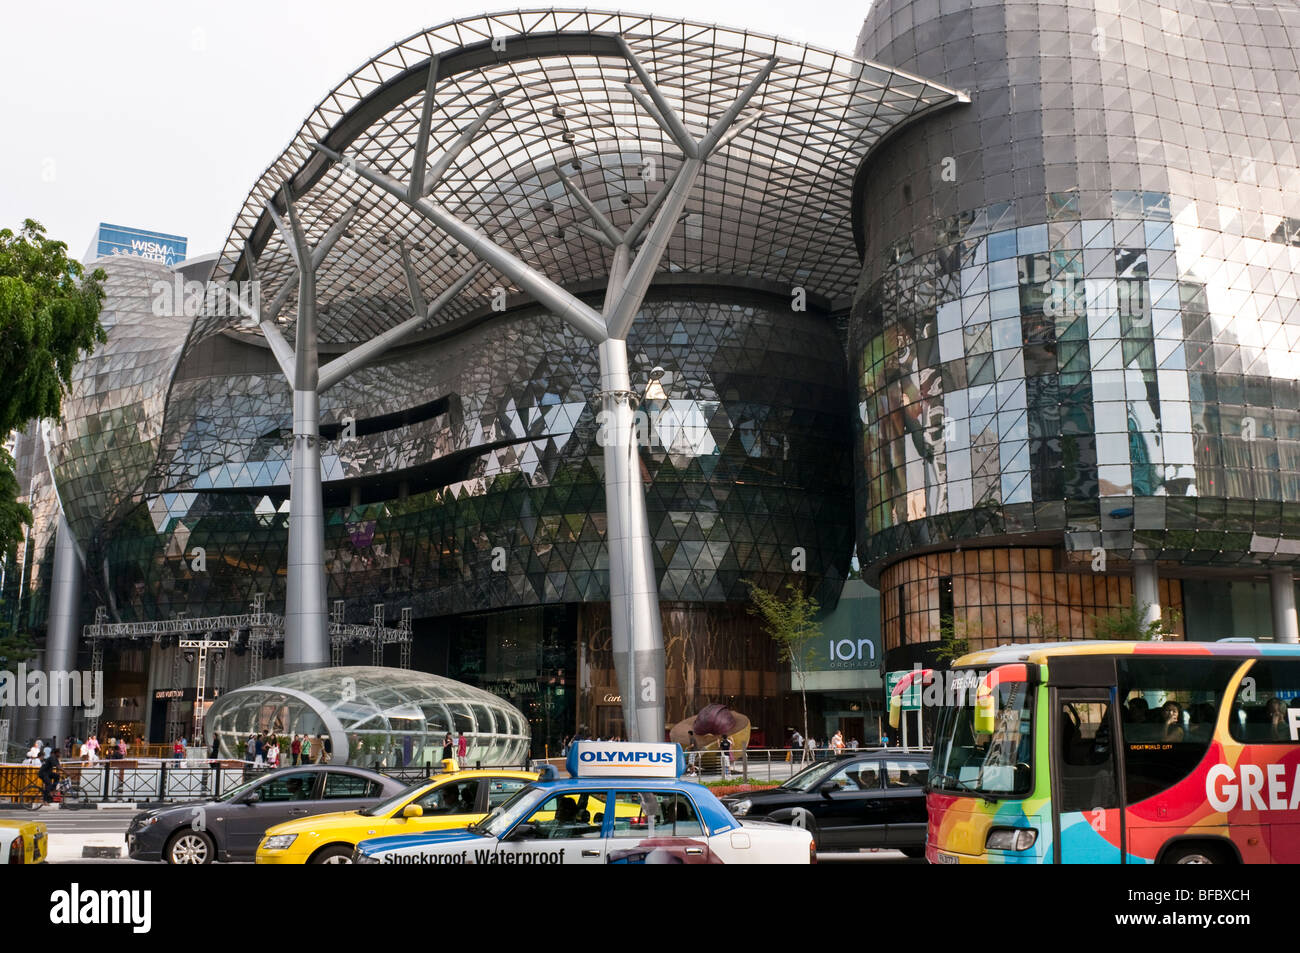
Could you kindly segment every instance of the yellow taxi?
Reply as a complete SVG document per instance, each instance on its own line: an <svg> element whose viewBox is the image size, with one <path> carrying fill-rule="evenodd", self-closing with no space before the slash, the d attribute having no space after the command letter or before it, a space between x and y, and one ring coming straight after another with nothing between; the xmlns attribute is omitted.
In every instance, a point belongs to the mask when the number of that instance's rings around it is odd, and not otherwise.
<svg viewBox="0 0 1300 953"><path fill-rule="evenodd" d="M0 819L0 864L28 864L45 862L48 851L48 833L45 823L15 819Z"/></svg>
<svg viewBox="0 0 1300 953"><path fill-rule="evenodd" d="M369 838L464 828L483 817L538 777L535 772L503 769L476 769L440 774L419 783L382 802L362 810L317 815L276 825L266 831L256 853L257 864L289 864L350 863L356 843Z"/></svg>

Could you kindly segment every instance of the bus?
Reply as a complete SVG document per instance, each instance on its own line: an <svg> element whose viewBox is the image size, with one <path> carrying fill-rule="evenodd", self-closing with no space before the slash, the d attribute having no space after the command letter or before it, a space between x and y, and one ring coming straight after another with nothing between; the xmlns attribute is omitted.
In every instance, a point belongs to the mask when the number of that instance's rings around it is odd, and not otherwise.
<svg viewBox="0 0 1300 953"><path fill-rule="evenodd" d="M1241 641L1208 643L1095 641L1009 645L964 655L946 672L926 671L926 699L941 699L927 790L928 819L926 857L930 863L1300 863L1300 646Z"/></svg>

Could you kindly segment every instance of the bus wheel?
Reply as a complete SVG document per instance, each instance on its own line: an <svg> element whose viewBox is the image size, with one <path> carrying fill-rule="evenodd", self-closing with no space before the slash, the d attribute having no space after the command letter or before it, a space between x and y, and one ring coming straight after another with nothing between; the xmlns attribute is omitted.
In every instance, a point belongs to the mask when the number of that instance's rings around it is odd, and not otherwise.
<svg viewBox="0 0 1300 953"><path fill-rule="evenodd" d="M1225 864L1230 862L1220 848L1210 845L1196 844L1174 846L1164 856L1162 863L1167 864Z"/></svg>

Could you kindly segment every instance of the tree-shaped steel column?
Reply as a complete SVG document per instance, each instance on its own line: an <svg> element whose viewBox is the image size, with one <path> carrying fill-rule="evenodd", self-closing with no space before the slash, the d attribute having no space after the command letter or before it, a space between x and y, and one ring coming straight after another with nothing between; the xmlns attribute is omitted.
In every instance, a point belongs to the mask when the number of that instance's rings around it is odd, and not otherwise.
<svg viewBox="0 0 1300 953"><path fill-rule="evenodd" d="M414 151L412 180L407 184L318 142L315 148L409 206L596 344L600 361L610 582L612 640L629 739L656 742L664 738L665 659L651 538L634 433L634 415L638 399L630 380L626 338L700 172L709 158L762 115L756 112L737 123L740 114L779 62L770 58L700 140L693 137L621 36L618 45L645 90L628 87L637 101L683 151L683 163L625 232L619 232L569 180L564 183L595 224L581 231L612 250L603 313L598 312L431 198L439 180L503 101L498 96L490 100L473 122L427 172L428 122L438 77L438 58L431 59L420 128Z"/></svg>
<svg viewBox="0 0 1300 953"><path fill-rule="evenodd" d="M354 206L331 227L314 249L310 245L286 187L283 212L270 203L267 207L299 271L295 346L290 346L274 322L292 290L287 282L267 310L249 312L236 296L229 299L257 322L293 392L293 413L290 508L285 621L285 672L327 667L330 662L329 622L324 564L324 513L320 450L320 395L422 327L469 284L486 265L477 262L427 307L405 246L399 246L414 316L329 362L323 368L319 366L315 281L316 271L357 211Z"/></svg>

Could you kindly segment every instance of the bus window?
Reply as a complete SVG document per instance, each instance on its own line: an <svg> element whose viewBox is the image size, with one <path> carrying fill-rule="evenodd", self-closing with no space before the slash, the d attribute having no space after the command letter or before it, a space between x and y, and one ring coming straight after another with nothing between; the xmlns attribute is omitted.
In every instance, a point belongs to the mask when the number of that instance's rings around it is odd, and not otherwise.
<svg viewBox="0 0 1300 953"><path fill-rule="evenodd" d="M1058 720L1060 731L1059 739L1060 785L1058 808L1061 813L1109 809L1119 807L1119 802L1109 704L1098 700L1062 699Z"/></svg>
<svg viewBox="0 0 1300 953"><path fill-rule="evenodd" d="M1235 741L1253 744L1293 744L1300 740L1300 662L1271 659L1258 659L1251 668L1239 688L1229 720L1229 733Z"/></svg>
<svg viewBox="0 0 1300 953"><path fill-rule="evenodd" d="M1123 734L1127 799L1130 805L1159 793L1186 777L1206 754L1229 679L1242 664L1241 660L1204 657L1197 658L1133 655L1117 660L1118 690Z"/></svg>

